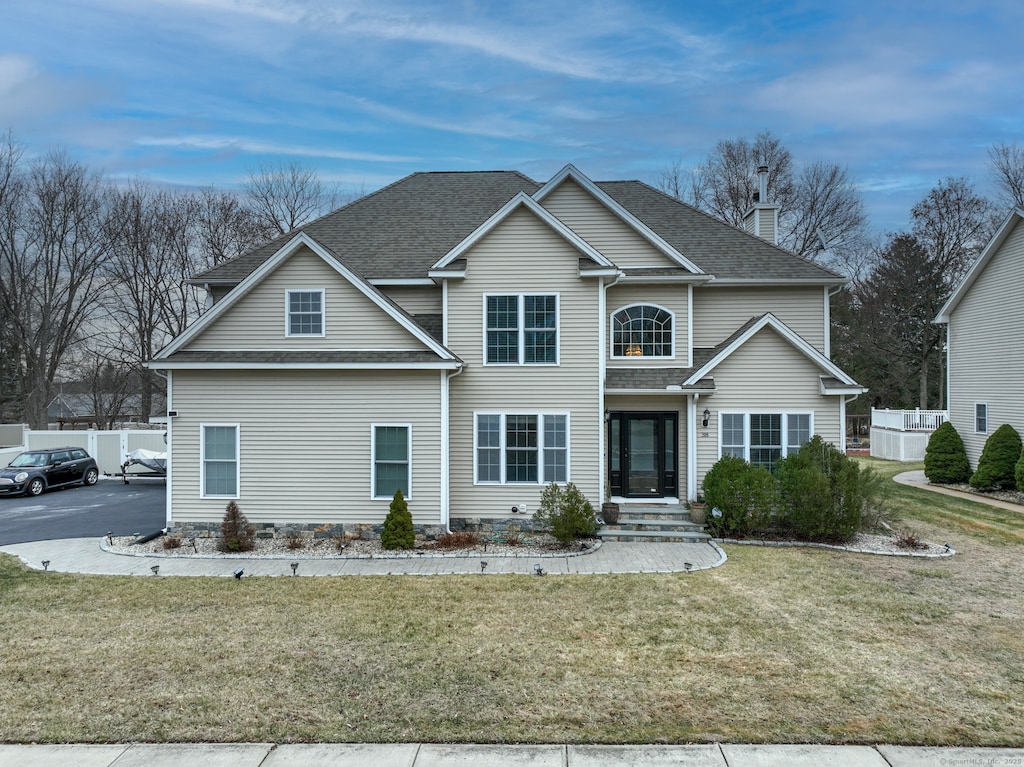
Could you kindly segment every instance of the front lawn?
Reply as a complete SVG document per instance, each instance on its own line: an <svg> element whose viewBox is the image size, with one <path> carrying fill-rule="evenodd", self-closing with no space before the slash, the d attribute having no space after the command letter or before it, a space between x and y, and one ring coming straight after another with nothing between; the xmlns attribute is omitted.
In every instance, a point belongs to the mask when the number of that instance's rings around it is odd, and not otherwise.
<svg viewBox="0 0 1024 767"><path fill-rule="evenodd" d="M30 571L8 556L0 557L0 722L0 738L7 742L200 741L386 741L654 743L700 741L1024 745L1024 618L1020 591L1024 578L1024 516L905 487L893 487L893 503L905 526L926 539L950 543L960 554L939 560L878 557L812 549L726 546L730 561L719 569L686 575L267 578L242 579L88 577ZM889 474L907 467L878 463Z"/></svg>

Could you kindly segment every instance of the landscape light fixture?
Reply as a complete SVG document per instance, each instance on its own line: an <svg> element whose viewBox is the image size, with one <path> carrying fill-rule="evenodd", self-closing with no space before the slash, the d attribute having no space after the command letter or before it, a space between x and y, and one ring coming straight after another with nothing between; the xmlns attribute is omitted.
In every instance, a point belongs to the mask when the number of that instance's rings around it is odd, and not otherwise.
<svg viewBox="0 0 1024 767"><path fill-rule="evenodd" d="M50 563L50 560L42 560L42 564L44 568L44 571L48 570L48 567Z"/></svg>
<svg viewBox="0 0 1024 767"><path fill-rule="evenodd" d="M290 565L292 572L293 576L297 575L297 570L299 566L299 562L291 562Z"/></svg>
<svg viewBox="0 0 1024 767"><path fill-rule="evenodd" d="M112 531L107 531L106 536L108 540L108 545L113 545L112 538Z"/></svg>
<svg viewBox="0 0 1024 767"><path fill-rule="evenodd" d="M150 569L151 569L151 571L154 576L158 576L160 567L159 565L153 565Z"/></svg>
<svg viewBox="0 0 1024 767"><path fill-rule="evenodd" d="M710 416L711 414L709 409L705 408L703 412L703 417L702 426L706 428L709 424Z"/></svg>
<svg viewBox="0 0 1024 767"><path fill-rule="evenodd" d="M684 562L684 568L687 573L689 573L693 567L692 563L688 562Z"/></svg>
<svg viewBox="0 0 1024 767"><path fill-rule="evenodd" d="M237 579L241 579L244 573L244 572L243 568L237 568L233 573L234 578Z"/></svg>
<svg viewBox="0 0 1024 767"><path fill-rule="evenodd" d="M533 565L534 572L538 576L543 576L546 574L539 563Z"/></svg>
<svg viewBox="0 0 1024 767"><path fill-rule="evenodd" d="M488 565L488 561L481 561L480 563L481 573L483 573Z"/></svg>
<svg viewBox="0 0 1024 767"><path fill-rule="evenodd" d="M198 553L198 551L196 541L196 536L192 535L193 536L189 536L188 540L189 542L192 546L194 550L194 553Z"/></svg>

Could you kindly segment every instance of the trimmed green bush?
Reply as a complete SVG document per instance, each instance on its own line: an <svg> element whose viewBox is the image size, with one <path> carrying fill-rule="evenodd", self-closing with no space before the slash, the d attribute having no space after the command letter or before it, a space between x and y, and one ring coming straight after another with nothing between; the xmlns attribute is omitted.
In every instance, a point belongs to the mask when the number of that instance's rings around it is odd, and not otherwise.
<svg viewBox="0 0 1024 767"><path fill-rule="evenodd" d="M869 501L867 489L871 483L865 481L859 465L834 446L816 435L797 452L775 462L775 474L778 482L779 508L776 523L781 531L788 532L801 539L821 541L847 541L861 529L863 513Z"/></svg>
<svg viewBox="0 0 1024 767"><path fill-rule="evenodd" d="M742 536L765 530L769 525L776 498L775 484L772 475L764 467L756 467L739 458L732 456L724 456L706 473L703 483L705 501L711 510L706 523L713 535L719 537Z"/></svg>
<svg viewBox="0 0 1024 767"><path fill-rule="evenodd" d="M1015 472L1015 477L1017 489L1024 492L1024 450L1022 450L1022 454L1016 465Z"/></svg>
<svg viewBox="0 0 1024 767"><path fill-rule="evenodd" d="M533 515L535 529L547 531L562 544L567 544L578 538L595 537L599 528L599 524L593 506L571 481L563 488L552 481L542 492L539 508Z"/></svg>
<svg viewBox="0 0 1024 767"><path fill-rule="evenodd" d="M255 530L241 511L236 502L232 500L227 505L221 528L221 537L218 542L218 549L224 552L241 552L254 550L255 544Z"/></svg>
<svg viewBox="0 0 1024 767"><path fill-rule="evenodd" d="M395 493L381 533L381 544L386 549L412 549L415 544L415 534L412 517L400 488Z"/></svg>
<svg viewBox="0 0 1024 767"><path fill-rule="evenodd" d="M1022 443L1018 432L1008 424L1003 424L987 439L976 470L969 480L970 485L977 489L1015 489L1016 485L1015 470L1022 454Z"/></svg>
<svg viewBox="0 0 1024 767"><path fill-rule="evenodd" d="M970 467L963 441L951 422L946 421L935 430L930 437L926 449L924 461L924 472L929 481L942 484L953 484L967 482L971 475Z"/></svg>

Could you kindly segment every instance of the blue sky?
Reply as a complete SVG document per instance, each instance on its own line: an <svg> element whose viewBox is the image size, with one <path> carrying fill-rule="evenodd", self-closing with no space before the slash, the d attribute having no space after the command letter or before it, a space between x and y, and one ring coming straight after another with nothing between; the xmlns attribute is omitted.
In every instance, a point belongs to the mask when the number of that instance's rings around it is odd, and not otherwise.
<svg viewBox="0 0 1024 767"><path fill-rule="evenodd" d="M1020 51L1024 2L931 2L711 2L626 0L483 2L295 0L5 0L0 33L0 124L36 154L57 147L113 177L142 177L162 184L235 186L260 162L296 159L349 188L371 190L418 170L518 169L542 181L570 161L595 180L636 178L656 184L658 173L676 159L693 166L722 138L751 137L768 128L788 146L798 162L821 159L846 165L862 191L874 229L884 231L906 226L909 208L945 175L967 175L987 194L986 150L997 141L1024 142L1024 58Z"/></svg>

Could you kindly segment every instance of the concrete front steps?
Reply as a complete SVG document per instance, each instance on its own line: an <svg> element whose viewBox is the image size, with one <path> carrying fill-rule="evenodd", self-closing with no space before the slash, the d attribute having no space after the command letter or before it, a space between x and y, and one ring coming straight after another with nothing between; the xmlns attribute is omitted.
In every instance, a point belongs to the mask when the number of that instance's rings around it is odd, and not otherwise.
<svg viewBox="0 0 1024 767"><path fill-rule="evenodd" d="M620 518L615 525L604 525L598 532L600 539L608 541L661 542L678 542L693 543L710 541L711 536L705 532L703 526L691 521L687 510L679 504L653 504L629 503L620 505Z"/></svg>

